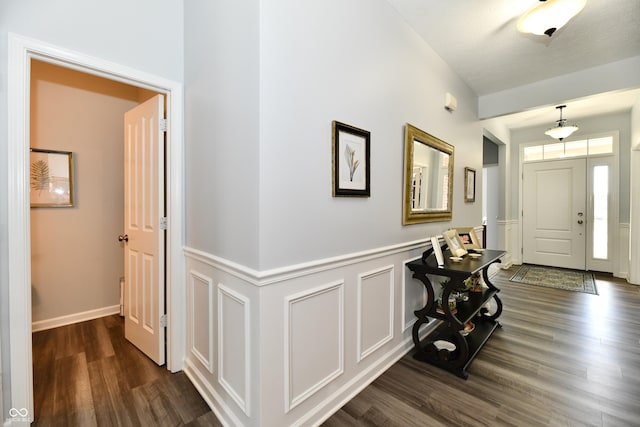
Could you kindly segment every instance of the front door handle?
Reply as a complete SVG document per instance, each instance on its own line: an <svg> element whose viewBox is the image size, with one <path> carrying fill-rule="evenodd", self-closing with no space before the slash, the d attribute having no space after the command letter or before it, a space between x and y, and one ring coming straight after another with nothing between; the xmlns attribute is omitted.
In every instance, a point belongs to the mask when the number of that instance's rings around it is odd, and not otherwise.
<svg viewBox="0 0 640 427"><path fill-rule="evenodd" d="M121 242L128 242L128 238L129 239L127 234L123 234L125 235L119 235L118 237L118 241Z"/></svg>

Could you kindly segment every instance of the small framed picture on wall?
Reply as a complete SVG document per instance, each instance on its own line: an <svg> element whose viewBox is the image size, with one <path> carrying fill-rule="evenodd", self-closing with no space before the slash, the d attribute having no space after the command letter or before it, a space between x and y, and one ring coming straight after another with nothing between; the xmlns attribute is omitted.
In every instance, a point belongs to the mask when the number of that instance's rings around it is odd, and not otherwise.
<svg viewBox="0 0 640 427"><path fill-rule="evenodd" d="M351 196L370 197L370 132L344 123L332 121L332 164L333 196Z"/></svg>
<svg viewBox="0 0 640 427"><path fill-rule="evenodd" d="M73 190L73 156L71 152L38 149L30 149L30 195L31 207L70 207L74 206Z"/></svg>
<svg viewBox="0 0 640 427"><path fill-rule="evenodd" d="M475 202L476 184L476 172L474 168L465 167L464 193L465 191L464 200L466 202Z"/></svg>

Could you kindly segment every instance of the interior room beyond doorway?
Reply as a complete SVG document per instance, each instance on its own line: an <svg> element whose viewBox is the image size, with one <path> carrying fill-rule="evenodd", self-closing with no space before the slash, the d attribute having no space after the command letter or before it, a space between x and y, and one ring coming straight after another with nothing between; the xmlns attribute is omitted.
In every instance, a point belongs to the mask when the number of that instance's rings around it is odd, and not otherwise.
<svg viewBox="0 0 640 427"><path fill-rule="evenodd" d="M126 111L156 94L151 91L33 59L31 69L30 148L73 152L74 207L47 207L31 208L31 235L32 313L34 331L119 312L120 298L120 278L123 274L123 250L117 239L123 228L123 116Z"/></svg>

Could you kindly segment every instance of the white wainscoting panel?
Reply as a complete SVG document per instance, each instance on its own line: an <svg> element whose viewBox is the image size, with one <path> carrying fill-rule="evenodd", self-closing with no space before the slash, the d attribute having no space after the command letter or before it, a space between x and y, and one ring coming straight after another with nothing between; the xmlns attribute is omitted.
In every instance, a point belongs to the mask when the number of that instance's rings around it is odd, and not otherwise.
<svg viewBox="0 0 640 427"><path fill-rule="evenodd" d="M501 268L507 268L513 264L522 264L522 241L521 237L522 229L519 220L501 220L497 222L499 233L499 243L501 247L491 249L498 249L507 251L506 256L502 258L502 263Z"/></svg>
<svg viewBox="0 0 640 427"><path fill-rule="evenodd" d="M630 245L630 227L629 223L620 223L618 227L618 244L617 253L613 253L614 261L614 271L613 273L615 277L623 278L629 280L630 264L630 255L629 251Z"/></svg>
<svg viewBox="0 0 640 427"><path fill-rule="evenodd" d="M344 281L339 281L286 297L285 303L285 346L284 350L285 398L285 414L343 373L344 369Z"/></svg>
<svg viewBox="0 0 640 427"><path fill-rule="evenodd" d="M320 424L414 347L409 329L415 318L413 311L424 306L424 286L411 277L405 263L420 256L428 243L424 239L265 271L258 271L191 248L185 248L188 291L188 334L188 341L185 372L224 425L265 426L270 425L307 426ZM439 322L431 322L421 330L421 336L436 328ZM197 327L204 325L208 328L203 336Z"/></svg>
<svg viewBox="0 0 640 427"><path fill-rule="evenodd" d="M214 369L214 364L213 357L214 353L213 346L214 342L213 331L213 281L211 278L192 270L190 271L189 290L190 304L188 341L190 344L190 351L196 358L208 371L212 373Z"/></svg>
<svg viewBox="0 0 640 427"><path fill-rule="evenodd" d="M219 283L218 288L218 361L219 383L234 400L247 416L250 416L250 405L249 405L251 385L250 367L251 363L250 332L250 300L244 296Z"/></svg>
<svg viewBox="0 0 640 427"><path fill-rule="evenodd" d="M357 362L359 362L377 349L393 339L394 291L394 265L389 265L370 272L360 274L358 278L357 293Z"/></svg>

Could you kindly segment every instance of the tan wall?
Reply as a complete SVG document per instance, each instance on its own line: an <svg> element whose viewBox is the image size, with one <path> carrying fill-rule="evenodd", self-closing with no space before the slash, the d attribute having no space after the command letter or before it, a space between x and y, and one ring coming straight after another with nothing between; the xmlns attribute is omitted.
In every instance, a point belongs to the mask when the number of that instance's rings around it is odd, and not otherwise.
<svg viewBox="0 0 640 427"><path fill-rule="evenodd" d="M61 208L31 208L32 320L36 322L119 305L119 278L124 275L123 250L116 239L123 229L123 114L149 94L134 87L37 61L32 61L31 96L31 148L73 151L75 207Z"/></svg>

